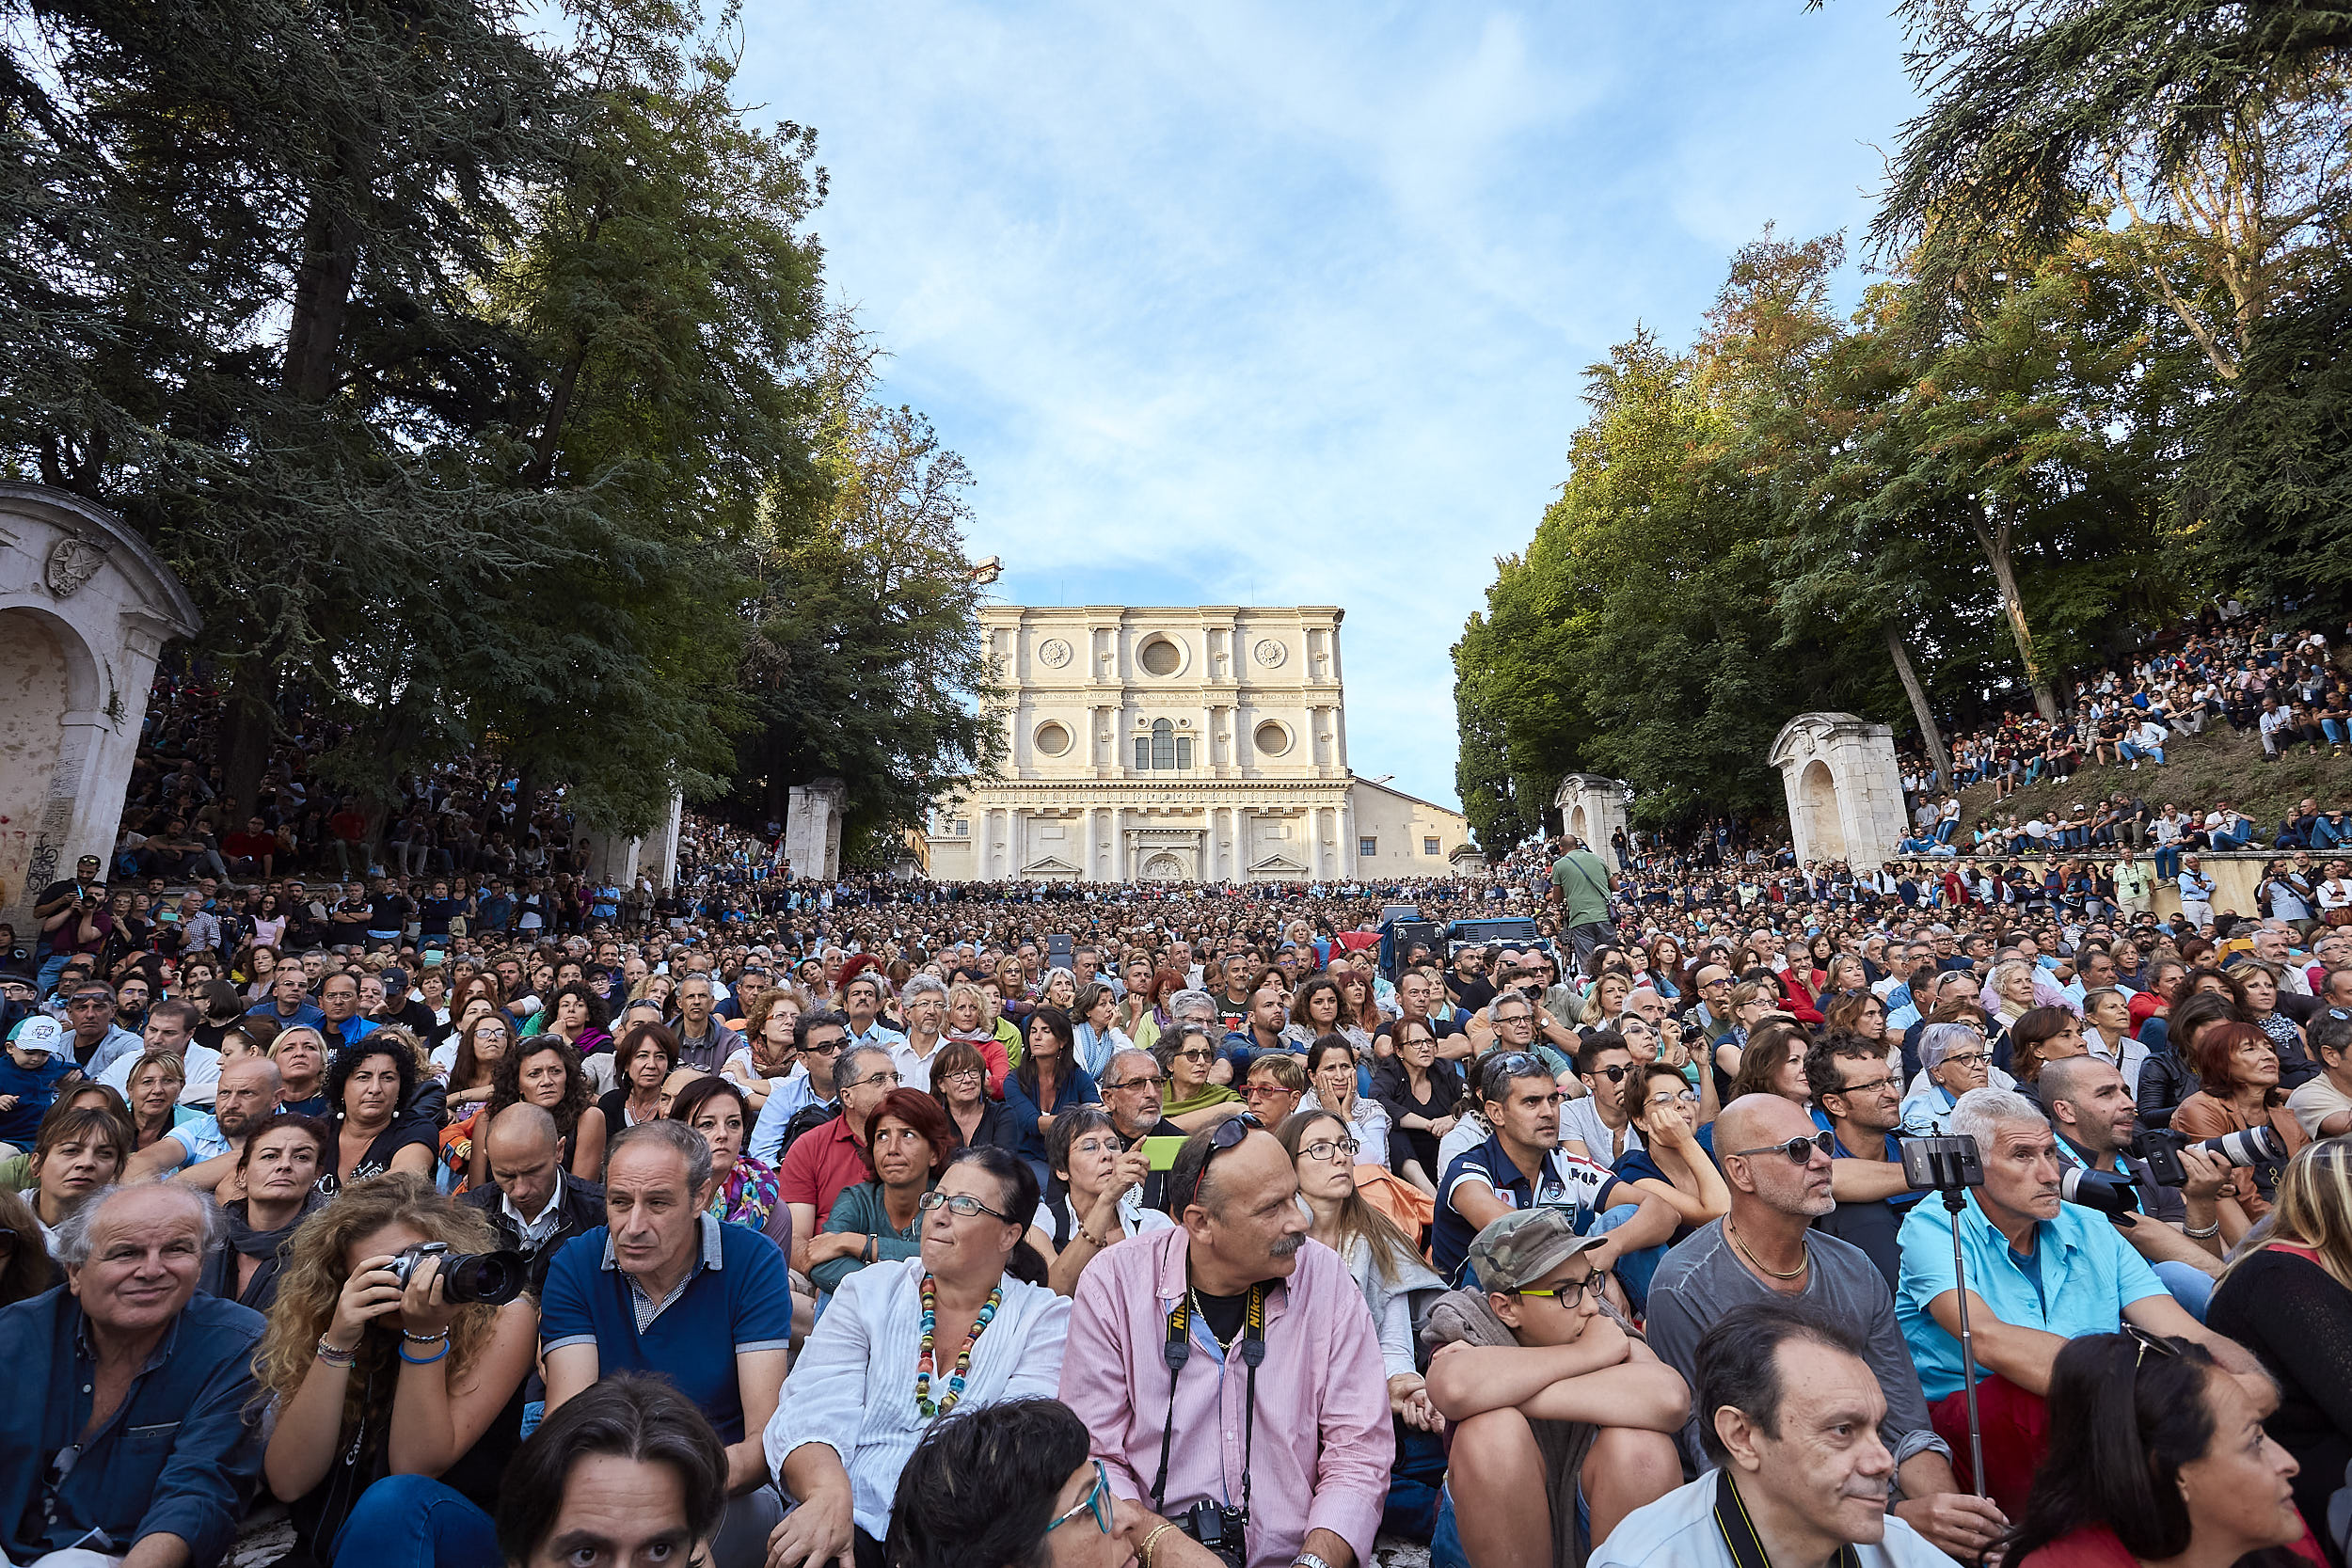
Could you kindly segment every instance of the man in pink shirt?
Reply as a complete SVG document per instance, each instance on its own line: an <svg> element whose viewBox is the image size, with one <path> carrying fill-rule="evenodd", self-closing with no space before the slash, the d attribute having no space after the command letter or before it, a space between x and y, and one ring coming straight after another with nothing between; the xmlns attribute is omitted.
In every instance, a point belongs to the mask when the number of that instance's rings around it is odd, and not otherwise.
<svg viewBox="0 0 2352 1568"><path fill-rule="evenodd" d="M1367 1305L1339 1254L1309 1239L1293 1164L1279 1141L1248 1116L1233 1116L1192 1136L1178 1154L1167 1188L1179 1227L1132 1238L1102 1253L1079 1278L1060 1379L1060 1398L1085 1421L1117 1494L1138 1498L1198 1540L1238 1532L1245 1548L1225 1555L1248 1568L1359 1568L1369 1564L1394 1455L1385 1370Z"/></svg>

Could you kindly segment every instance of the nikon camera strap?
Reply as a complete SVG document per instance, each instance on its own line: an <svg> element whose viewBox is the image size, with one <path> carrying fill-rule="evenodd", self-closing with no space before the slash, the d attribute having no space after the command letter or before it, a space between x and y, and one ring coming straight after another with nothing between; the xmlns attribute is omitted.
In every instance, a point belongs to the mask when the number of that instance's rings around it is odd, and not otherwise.
<svg viewBox="0 0 2352 1568"><path fill-rule="evenodd" d="M1737 1568L1773 1568L1748 1514L1728 1467L1718 1470L1713 1514L1715 1526ZM1830 1560L1829 1568L1860 1568L1860 1559L1852 1544L1842 1544Z"/></svg>
<svg viewBox="0 0 2352 1568"><path fill-rule="evenodd" d="M1163 1357L1171 1373L1167 1417L1164 1425L1162 1456L1152 1489L1152 1512L1166 1516L1165 1493L1170 1465L1177 1383L1191 1355L1191 1295L1188 1289L1168 1314ZM1242 1508L1246 1515L1250 1499L1250 1465L1254 1438L1255 1374L1264 1356L1266 1285L1263 1281L1252 1285L1248 1294L1243 1335L1238 1349L1246 1367L1245 1441Z"/></svg>

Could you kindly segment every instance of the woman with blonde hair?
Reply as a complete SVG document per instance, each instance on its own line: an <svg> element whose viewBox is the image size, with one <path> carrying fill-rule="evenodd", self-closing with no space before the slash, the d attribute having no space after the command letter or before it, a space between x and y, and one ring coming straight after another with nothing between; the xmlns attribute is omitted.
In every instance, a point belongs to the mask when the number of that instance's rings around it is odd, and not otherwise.
<svg viewBox="0 0 2352 1568"><path fill-rule="evenodd" d="M2223 1271L2207 1307L2206 1324L2251 1351L2278 1383L2280 1402L2263 1424L2269 1434L2301 1465L2294 1494L2307 1519L2327 1520L2329 1499L2352 1462L2352 1141L2333 1139L2311 1145L2288 1163L2278 1180L2268 1239L2239 1252Z"/></svg>
<svg viewBox="0 0 2352 1568"><path fill-rule="evenodd" d="M949 1042L968 1045L979 1053L986 1067L986 1097L1001 1102L1004 1079L1011 1065L1006 1043L998 1032L994 1006L987 990L972 982L959 981L950 987L945 1037Z"/></svg>
<svg viewBox="0 0 2352 1568"><path fill-rule="evenodd" d="M125 1077L125 1100L131 1111L135 1136L135 1152L148 1148L172 1130L177 1121L177 1102L185 1084L185 1069L181 1056L165 1051L147 1051L138 1057Z"/></svg>
<svg viewBox="0 0 2352 1568"><path fill-rule="evenodd" d="M428 1179L393 1173L348 1188L296 1230L255 1360L256 1380L275 1417L262 1467L272 1495L289 1505L300 1547L314 1562L410 1568L431 1563L493 1568L500 1561L490 1515L507 1463L520 1444L525 1387L536 1355L537 1310L526 1294L499 1305L448 1302L437 1258L420 1259L404 1285L395 1265L409 1247L437 1242L453 1254L492 1253L499 1243L485 1215L438 1195Z"/></svg>
<svg viewBox="0 0 2352 1568"><path fill-rule="evenodd" d="M325 1085L326 1053L323 1037L315 1027L305 1024L290 1024L278 1030L266 1047L269 1059L278 1068L281 1083L280 1108L324 1118L330 1111ZM265 1027L273 1021L262 1021Z"/></svg>

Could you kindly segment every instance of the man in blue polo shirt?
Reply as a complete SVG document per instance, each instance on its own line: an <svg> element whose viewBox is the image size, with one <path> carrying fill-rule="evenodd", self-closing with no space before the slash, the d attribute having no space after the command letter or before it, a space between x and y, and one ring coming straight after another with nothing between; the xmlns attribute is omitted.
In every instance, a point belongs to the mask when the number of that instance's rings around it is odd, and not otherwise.
<svg viewBox="0 0 2352 1568"><path fill-rule="evenodd" d="M2054 1360L2069 1339L2085 1334L2119 1332L2124 1321L2153 1335L2200 1341L2231 1371L2252 1374L2259 1364L2235 1342L2208 1331L2182 1307L2103 1213L2060 1200L2061 1167L2054 1132L2034 1102L2013 1092L1986 1087L1963 1094L1949 1119L1952 1135L1975 1139L1983 1167L1983 1186L1970 1189L1957 1216L1939 1198L1915 1204L1901 1225L1898 1320L1920 1376L1935 1430L1961 1453L1968 1440L1953 1238L1957 1219L1967 1274L1969 1328L1978 1366L1978 1396L1989 1492L2006 1514L2020 1518L2034 1468L2047 1449L2048 1415L2044 1402Z"/></svg>
<svg viewBox="0 0 2352 1568"><path fill-rule="evenodd" d="M1903 1216L1920 1196L1910 1189L1902 1167L1899 1137L1902 1085L1887 1063L1884 1046L1850 1032L1831 1031L1809 1046L1804 1066L1817 1125L1834 1133L1832 1180L1836 1208L1817 1220L1814 1227L1859 1247L1885 1277L1890 1291L1897 1287L1901 1267L1898 1233Z"/></svg>
<svg viewBox="0 0 2352 1568"><path fill-rule="evenodd" d="M710 1148L701 1135L681 1123L665 1119L636 1124L613 1138L605 1166L607 1224L566 1242L549 1269L542 1301L541 1323L549 1414L610 1371L650 1372L665 1377L697 1404L727 1446L729 1506L712 1550L714 1568L761 1568L769 1532L782 1517L782 1503L771 1486L760 1434L778 1404L791 1329L791 1291L783 1257L771 1241L752 1229L722 1223L705 1213L713 1180Z"/></svg>
<svg viewBox="0 0 2352 1568"><path fill-rule="evenodd" d="M1493 1132L1485 1142L1454 1157L1439 1185L1433 1244L1437 1269L1450 1283L1460 1284L1470 1242L1486 1224L1509 1212L1547 1204L1575 1207L1580 1235L1588 1232L1615 1198L1626 1212L1615 1216L1607 1243L1587 1253L1596 1270L1618 1271L1629 1254L1663 1246L1675 1228L1675 1215L1661 1199L1638 1195L1603 1165L1558 1150L1560 1089L1549 1069L1531 1052L1509 1052L1489 1058L1482 1068L1479 1090L1483 1113Z"/></svg>

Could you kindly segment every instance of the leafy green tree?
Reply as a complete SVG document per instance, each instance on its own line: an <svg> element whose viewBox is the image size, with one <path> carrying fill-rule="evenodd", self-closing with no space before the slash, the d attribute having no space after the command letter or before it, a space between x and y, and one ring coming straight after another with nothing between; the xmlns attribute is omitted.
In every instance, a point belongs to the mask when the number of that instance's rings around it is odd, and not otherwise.
<svg viewBox="0 0 2352 1568"><path fill-rule="evenodd" d="M806 527L763 529L746 553L746 573L755 580L743 681L755 705L759 730L734 798L739 807L781 819L790 785L833 775L846 784L844 856L858 864L887 863L906 832L923 827L934 800L1001 765L1005 735L989 711L1002 695L976 619L984 580L964 549L970 475L918 413L878 402L880 348L845 310L830 319L816 354L820 409L814 447L825 485L818 514Z"/></svg>

